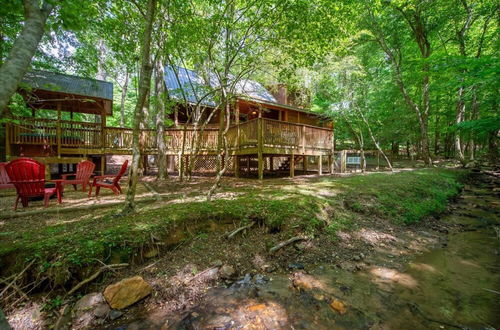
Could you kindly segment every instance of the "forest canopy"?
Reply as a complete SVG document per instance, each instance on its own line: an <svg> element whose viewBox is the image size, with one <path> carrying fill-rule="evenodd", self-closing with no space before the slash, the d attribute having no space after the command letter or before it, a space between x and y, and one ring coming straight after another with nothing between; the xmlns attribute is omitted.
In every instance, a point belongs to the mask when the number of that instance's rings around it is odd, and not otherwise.
<svg viewBox="0 0 500 330"><path fill-rule="evenodd" d="M376 147L396 153L410 154L430 164L434 158L455 158L463 164L483 156L496 160L500 125L498 106L499 79L498 38L500 19L498 2L493 0L381 0L371 1L285 0L190 0L102 0L96 1L14 0L1 5L0 81L3 87L0 98L3 120L27 111L15 93L26 70L40 69L111 81L114 85L114 116L107 121L109 126L132 127L136 118L142 127L156 128L159 118L172 111L172 105L158 80L165 65L173 65L193 69L204 75L215 74L219 88L210 92L223 105L234 93L234 82L243 79L253 79L270 88L285 85L293 105L310 109L335 121L335 147L370 150ZM166 119L166 127L173 123Z"/></svg>

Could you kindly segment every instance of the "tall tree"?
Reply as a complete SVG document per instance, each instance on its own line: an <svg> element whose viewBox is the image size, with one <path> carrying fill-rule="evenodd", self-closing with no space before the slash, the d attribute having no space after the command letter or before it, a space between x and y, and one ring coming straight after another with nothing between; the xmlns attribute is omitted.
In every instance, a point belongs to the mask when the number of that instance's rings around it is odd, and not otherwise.
<svg viewBox="0 0 500 330"><path fill-rule="evenodd" d="M19 35L13 45L6 60L0 68L0 84L3 88L0 88L0 118L3 117L8 103L10 99L15 92L20 82L24 76L37 49L41 39L45 32L45 27L48 16L54 8L54 1L23 0L24 14L24 25Z"/></svg>
<svg viewBox="0 0 500 330"><path fill-rule="evenodd" d="M151 42L156 6L156 0L148 0L146 13L144 18L145 22L144 31L142 36L141 51L141 66L139 76L139 88L138 99L134 110L133 133L133 143L132 147L133 155L130 167L129 174L128 188L124 206L122 213L126 214L135 211L135 196L139 173L139 165L142 152L140 142L140 128L143 117L143 110L145 106L151 85L152 64L151 63Z"/></svg>

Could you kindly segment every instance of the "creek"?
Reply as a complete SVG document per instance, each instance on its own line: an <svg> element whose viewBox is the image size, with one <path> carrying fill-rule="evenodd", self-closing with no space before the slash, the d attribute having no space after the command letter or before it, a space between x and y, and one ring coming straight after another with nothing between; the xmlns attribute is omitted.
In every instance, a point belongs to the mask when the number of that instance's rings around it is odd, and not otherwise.
<svg viewBox="0 0 500 330"><path fill-rule="evenodd" d="M306 272L298 271L293 274L265 274L247 275L227 287L217 287L209 290L199 304L177 316L153 314L117 328L123 329L303 329L500 329L500 232L498 187L490 181L485 181L484 176L476 175L474 185L467 185L462 194L440 221L448 223L454 228L439 246L414 257L401 267L392 267L390 262L374 263L360 271L354 272L329 265L320 265Z"/></svg>

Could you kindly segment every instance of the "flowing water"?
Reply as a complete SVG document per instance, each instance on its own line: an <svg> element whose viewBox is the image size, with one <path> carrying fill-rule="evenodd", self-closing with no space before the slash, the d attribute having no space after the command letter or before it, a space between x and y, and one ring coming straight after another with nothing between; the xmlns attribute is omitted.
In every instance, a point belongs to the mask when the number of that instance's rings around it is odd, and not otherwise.
<svg viewBox="0 0 500 330"><path fill-rule="evenodd" d="M453 329L500 329L500 232L498 187L484 184L466 188L451 213L443 217L441 221L454 224L460 230L454 230L442 246L417 256L404 267L391 267L390 263L376 263L356 273L325 265L305 273L298 272L294 275L280 274L247 276L227 288L214 288L209 290L201 303L179 317L152 316L137 321L120 328L127 329L165 328L172 329Z"/></svg>

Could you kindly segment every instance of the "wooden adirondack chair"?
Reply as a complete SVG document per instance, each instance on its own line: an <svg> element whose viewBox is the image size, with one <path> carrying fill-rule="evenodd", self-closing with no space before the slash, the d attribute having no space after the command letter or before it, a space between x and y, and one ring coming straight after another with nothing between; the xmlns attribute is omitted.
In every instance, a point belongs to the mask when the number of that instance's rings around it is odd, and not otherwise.
<svg viewBox="0 0 500 330"><path fill-rule="evenodd" d="M57 188L45 188L45 165L35 160L27 158L19 158L8 163L5 167L10 180L14 185L17 191L17 196L14 207L16 211L19 200L21 200L23 207L28 207L28 202L30 197L34 197L43 196L45 207L48 206L50 197L57 192Z"/></svg>
<svg viewBox="0 0 500 330"><path fill-rule="evenodd" d="M96 198L99 194L100 188L108 188L112 190L116 194L114 195L118 195L123 192L120 186L119 182L121 178L125 172L128 164L128 159L123 164L118 174L116 175L109 175L95 176L92 184L89 191L88 196L90 197L92 193L92 188L96 186ZM109 180L103 181L108 178ZM113 178L112 180L109 178Z"/></svg>
<svg viewBox="0 0 500 330"><path fill-rule="evenodd" d="M64 174L61 176L62 182L62 186L68 184L72 184L77 191L77 184L82 184L82 191L85 192L87 185L90 185L89 181L92 175L95 168L95 164L93 162L85 160L77 164L77 168L76 173L70 174ZM68 179L69 176L75 176L75 179Z"/></svg>
<svg viewBox="0 0 500 330"><path fill-rule="evenodd" d="M16 187L9 181L11 181L6 171L5 167L7 163L5 162L0 162L0 189L13 189Z"/></svg>

